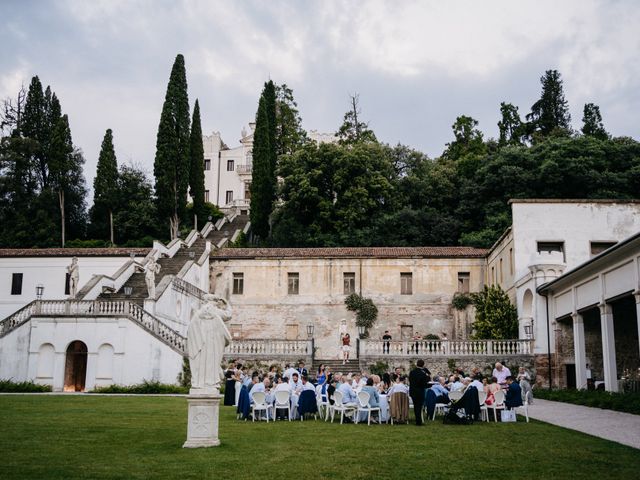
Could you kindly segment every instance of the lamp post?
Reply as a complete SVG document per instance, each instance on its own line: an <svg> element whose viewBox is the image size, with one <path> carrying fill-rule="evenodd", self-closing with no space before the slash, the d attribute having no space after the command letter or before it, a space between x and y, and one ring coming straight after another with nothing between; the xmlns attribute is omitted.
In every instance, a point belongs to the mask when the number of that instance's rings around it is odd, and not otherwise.
<svg viewBox="0 0 640 480"><path fill-rule="evenodd" d="M529 323L524 326L524 331L527 338L527 339L531 339L532 337L532 327L531 323Z"/></svg>
<svg viewBox="0 0 640 480"><path fill-rule="evenodd" d="M359 325L357 326L358 330L358 334L360 339L364 338L366 331L366 327L363 325Z"/></svg>
<svg viewBox="0 0 640 480"><path fill-rule="evenodd" d="M133 287L129 286L125 286L124 288L124 292L126 296L131 296L133 289Z"/></svg>
<svg viewBox="0 0 640 480"><path fill-rule="evenodd" d="M41 300L43 295L44 289L44 285L40 283L41 284L37 284L36 289L36 294L37 300Z"/></svg>
<svg viewBox="0 0 640 480"><path fill-rule="evenodd" d="M314 325L311 323L309 323L306 328L307 328L307 334L308 338L313 338L314 330Z"/></svg>

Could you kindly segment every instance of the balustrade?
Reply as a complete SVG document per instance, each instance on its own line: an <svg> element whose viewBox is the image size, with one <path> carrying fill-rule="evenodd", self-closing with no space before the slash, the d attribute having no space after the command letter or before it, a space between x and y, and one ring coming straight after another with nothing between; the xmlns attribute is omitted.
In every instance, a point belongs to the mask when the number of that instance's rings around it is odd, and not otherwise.
<svg viewBox="0 0 640 480"><path fill-rule="evenodd" d="M528 355L532 353L532 340L521 339L503 340L415 340L389 341L364 339L360 341L360 356L379 356L386 355L400 357L412 357L423 356L427 357L440 356L454 357L463 356L501 356Z"/></svg>
<svg viewBox="0 0 640 480"><path fill-rule="evenodd" d="M312 344L311 340L279 340L257 339L244 339L242 340L232 340L231 344L225 348L225 353L230 355L239 356L245 355L252 356L260 355L263 356L286 356L299 357L310 356L312 351Z"/></svg>

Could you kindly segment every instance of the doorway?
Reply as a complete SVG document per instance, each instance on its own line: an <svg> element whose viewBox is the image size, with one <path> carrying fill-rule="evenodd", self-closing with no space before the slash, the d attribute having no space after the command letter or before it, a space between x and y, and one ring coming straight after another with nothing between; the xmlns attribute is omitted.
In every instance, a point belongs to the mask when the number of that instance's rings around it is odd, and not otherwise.
<svg viewBox="0 0 640 480"><path fill-rule="evenodd" d="M80 341L74 341L67 347L66 355L64 385L63 391L68 392L80 392L84 391L86 378L87 354L87 348L86 344Z"/></svg>

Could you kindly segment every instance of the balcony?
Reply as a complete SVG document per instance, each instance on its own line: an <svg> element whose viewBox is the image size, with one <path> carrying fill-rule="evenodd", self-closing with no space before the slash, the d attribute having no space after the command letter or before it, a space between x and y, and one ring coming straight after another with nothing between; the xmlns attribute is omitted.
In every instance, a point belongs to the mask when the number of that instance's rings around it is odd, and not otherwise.
<svg viewBox="0 0 640 480"><path fill-rule="evenodd" d="M236 172L240 175L251 175L252 173L252 165L250 162L249 164L241 165L237 165L236 168Z"/></svg>

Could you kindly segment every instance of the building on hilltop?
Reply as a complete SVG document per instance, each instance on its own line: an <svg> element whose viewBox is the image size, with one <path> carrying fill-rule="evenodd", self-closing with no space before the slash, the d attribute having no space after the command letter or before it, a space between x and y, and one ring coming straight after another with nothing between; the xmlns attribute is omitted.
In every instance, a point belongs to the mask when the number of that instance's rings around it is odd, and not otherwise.
<svg viewBox="0 0 640 480"><path fill-rule="evenodd" d="M51 384L57 390L82 390L112 383L127 384L150 380L173 383L181 370L187 326L207 290L229 299L235 312L229 326L233 339L226 356L254 364L297 361L336 363L340 353L340 333L348 331L354 339L353 364L341 368L367 369L376 362L405 367L423 357L432 372L449 372L452 363L468 371L473 365L486 369L498 359L511 367L528 366L540 385L583 387L589 375L594 383L603 382L607 390L620 390L619 379L640 367L638 332L640 328L640 202L619 200L537 200L511 200L512 225L490 250L462 247L282 248L223 248L250 227L248 215L231 208L224 218L167 245L156 242L150 250L94 249L0 250L0 336L0 377ZM475 292L498 283L517 307L520 335L513 340L471 340L474 306L458 310L452 306L455 293ZM372 299L379 311L378 320L367 337L359 340L353 313L346 310L344 300L352 292ZM70 299L65 292L66 268L74 255L80 259L80 290ZM161 265L154 298L148 298L141 269L153 258ZM393 338L387 346L380 338L387 329Z"/></svg>
<svg viewBox="0 0 640 480"><path fill-rule="evenodd" d="M205 201L215 204L225 211L236 210L241 213L247 213L250 205L251 192L253 135L255 128L255 122L250 122L247 129L243 128L241 132L240 145L230 148L222 139L220 132L214 132L210 135L203 136L204 150L205 194ZM318 143L328 143L336 141L335 135L326 133L320 133L312 129L307 136Z"/></svg>

